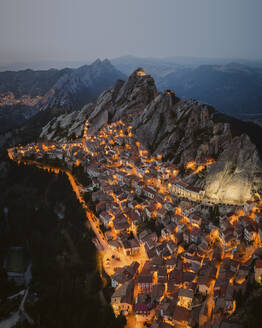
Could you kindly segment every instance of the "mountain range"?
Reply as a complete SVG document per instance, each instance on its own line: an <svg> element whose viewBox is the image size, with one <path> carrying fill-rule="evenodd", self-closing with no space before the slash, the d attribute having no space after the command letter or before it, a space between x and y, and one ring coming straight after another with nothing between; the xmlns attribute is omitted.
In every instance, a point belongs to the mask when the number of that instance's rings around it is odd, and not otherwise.
<svg viewBox="0 0 262 328"><path fill-rule="evenodd" d="M112 60L113 65L123 72L128 75L138 67L143 67L148 73L152 75L159 90L173 89L179 97L185 99L194 98L201 102L210 104L225 113L246 119L252 114L262 113L262 68L261 61L253 61L234 59L223 59L193 58L179 57L159 59L155 58L142 58L130 56L124 56Z"/></svg>
<svg viewBox="0 0 262 328"><path fill-rule="evenodd" d="M210 104L225 113L246 120L256 120L262 112L262 66L260 61L254 62L239 60L235 63L228 60L175 57L171 58L142 58L131 56L124 56L110 60L106 59L102 61L98 59L90 65L85 65L78 68L53 69L36 71L29 69L21 71L6 71L0 73L0 127L2 133L22 125L32 118L34 123L39 120L33 117L38 113L40 122L45 114L39 113L43 110L47 110L49 119L57 115L57 111L64 112L81 109L84 104L95 100L102 91L112 85L119 79L123 79L138 67L144 67L146 71L153 76L158 90L163 91L169 89L174 90L177 96L183 99L193 98L203 103Z"/></svg>
<svg viewBox="0 0 262 328"><path fill-rule="evenodd" d="M121 78L125 78L124 74L120 72L107 60L102 61L98 59L90 65L84 65L77 69L66 68L61 70L53 69L42 71L25 70L16 72L8 71L0 73L0 121L1 133L21 125L30 118L41 111L49 109L59 109L65 111L70 111L73 109L79 109L85 104L96 99L96 98L104 89L109 87L117 80Z"/></svg>
<svg viewBox="0 0 262 328"><path fill-rule="evenodd" d="M161 90L168 88L174 89L179 96L186 99L191 98L197 99L201 102L210 104L225 113L236 116L262 113L262 68L252 68L244 65L233 63L225 65L202 65L196 68L192 68L182 69L176 72L171 73L162 78L158 81L158 85Z"/></svg>

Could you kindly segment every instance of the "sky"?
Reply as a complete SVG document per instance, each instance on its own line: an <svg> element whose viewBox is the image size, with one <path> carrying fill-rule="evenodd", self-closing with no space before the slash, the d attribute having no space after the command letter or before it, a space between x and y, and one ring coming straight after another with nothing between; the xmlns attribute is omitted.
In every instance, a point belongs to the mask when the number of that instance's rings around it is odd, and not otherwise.
<svg viewBox="0 0 262 328"><path fill-rule="evenodd" d="M113 58L128 54L145 57L162 57L185 56L194 57L225 58L262 59L262 44L261 40L262 24L261 14L262 10L262 0L0 0L0 64L7 63L39 61L89 61L98 58Z"/></svg>

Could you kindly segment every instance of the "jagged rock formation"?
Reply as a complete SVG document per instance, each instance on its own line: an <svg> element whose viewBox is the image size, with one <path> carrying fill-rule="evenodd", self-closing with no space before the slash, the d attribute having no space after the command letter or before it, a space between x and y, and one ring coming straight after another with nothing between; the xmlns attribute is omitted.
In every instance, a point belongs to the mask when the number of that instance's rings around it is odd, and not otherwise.
<svg viewBox="0 0 262 328"><path fill-rule="evenodd" d="M56 118L54 118L50 121L44 126L40 135L40 139L44 138L48 140L59 141L65 141L69 139L73 139L81 137L83 134L86 119L94 109L94 105L91 103L82 108L81 111L74 111L68 114L63 114Z"/></svg>
<svg viewBox="0 0 262 328"><path fill-rule="evenodd" d="M65 114L53 119L43 129L40 138L44 138L57 141L64 137L70 138L74 134L78 138L83 130L84 122L88 117L89 125L88 134L93 135L108 121L113 122L125 117L130 114L136 114L143 111L146 105L153 100L157 93L154 81L151 76L137 75L139 72L145 74L142 69L138 69L132 74L126 82L119 80L115 83L115 85L101 94L98 99L96 105L90 104L84 106L77 116L75 112L68 115Z"/></svg>
<svg viewBox="0 0 262 328"><path fill-rule="evenodd" d="M179 166L183 166L187 161L194 160L200 163L209 157L216 158L220 153L224 143L231 140L232 136L228 124L216 123L213 120L215 113L214 109L198 103L194 101L182 101L175 97L173 92L168 91L162 93L151 102L145 109L142 115L136 118L133 124L135 133L144 145L151 150L152 153L163 153L165 157L175 163Z"/></svg>
<svg viewBox="0 0 262 328"><path fill-rule="evenodd" d="M244 201L255 197L262 192L262 165L259 155L259 151L254 143L254 136L250 139L247 135L248 130L241 121L231 119L219 113L212 107L204 105L192 100L183 101L176 97L173 91L168 91L158 94L153 80L150 75L146 75L142 69L137 69L126 82L119 81L111 88L103 92L95 105L90 104L79 113L79 117L73 114L61 116L56 120L51 122L43 129L41 137L56 140L80 136L83 130L85 118L88 119L89 127L88 134L93 135L105 124L129 117L129 123L133 128L133 132L142 145L153 154L162 154L163 159L176 164L180 170L180 175L188 182L204 189L207 196L221 202ZM185 171L185 164L190 161L198 163L203 163L212 158L216 162L198 173ZM258 132L262 134L261 128Z"/></svg>
<svg viewBox="0 0 262 328"><path fill-rule="evenodd" d="M225 200L229 199L235 201L245 201L257 196L256 194L261 188L262 164L255 145L251 143L250 139L247 135L243 134L232 139L232 141L226 144L224 149L220 155L217 162L211 166L205 180L205 185L206 195L219 200Z"/></svg>
<svg viewBox="0 0 262 328"><path fill-rule="evenodd" d="M216 160L215 164L211 165L205 171L198 174L184 175L184 179L188 182L196 185L204 189L206 196L210 197L222 202L233 201L245 201L254 197L257 192L261 192L262 184L262 164L256 146L251 142L249 137L240 130L236 131L237 126L232 126L226 122L220 122L216 112L213 108L191 101L181 101L170 92L166 92L161 94L144 110L143 114L134 121L134 130L140 141L155 154L160 153L164 154L165 158L177 164L180 170L184 168L186 163L190 161L194 161L200 163L206 162L210 157ZM234 136L235 132L239 134Z"/></svg>
<svg viewBox="0 0 262 328"><path fill-rule="evenodd" d="M125 117L130 114L137 114L143 111L146 105L150 103L154 99L157 94L157 91L153 80L151 76L145 74L142 69L138 69L128 78L127 82L119 81L110 89L102 93L97 102L95 109L89 118L90 128L88 132L90 135L94 135L102 126L105 123L115 121Z"/></svg>

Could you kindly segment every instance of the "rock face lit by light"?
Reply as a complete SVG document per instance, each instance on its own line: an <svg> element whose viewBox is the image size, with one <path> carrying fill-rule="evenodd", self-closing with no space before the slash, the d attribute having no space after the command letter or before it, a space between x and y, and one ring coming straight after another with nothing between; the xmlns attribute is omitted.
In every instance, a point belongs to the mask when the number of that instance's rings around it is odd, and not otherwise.
<svg viewBox="0 0 262 328"><path fill-rule="evenodd" d="M261 179L258 177L262 175L261 166L261 162L254 144L252 143L247 135L243 135L234 138L231 145L226 148L215 163L211 166L206 178L205 185L205 194L206 196L222 202L244 202L253 198L258 190L261 188Z"/></svg>
<svg viewBox="0 0 262 328"><path fill-rule="evenodd" d="M248 178L238 178L233 176L227 181L222 180L224 178L215 180L208 185L206 189L206 195L213 199L220 201L226 201L240 203L244 202L252 197L250 185Z"/></svg>

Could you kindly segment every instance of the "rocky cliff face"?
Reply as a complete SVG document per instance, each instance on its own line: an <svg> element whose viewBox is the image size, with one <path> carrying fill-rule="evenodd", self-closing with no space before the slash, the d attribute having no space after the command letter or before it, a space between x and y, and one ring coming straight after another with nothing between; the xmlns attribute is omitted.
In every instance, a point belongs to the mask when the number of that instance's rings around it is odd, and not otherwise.
<svg viewBox="0 0 262 328"><path fill-rule="evenodd" d="M142 69L137 69L126 82L119 81L111 88L103 92L95 105L87 105L77 116L73 114L61 116L56 120L51 122L43 129L41 137L56 140L66 138L79 137L83 132L85 119L88 119L89 128L87 133L94 135L104 124L122 119L132 125L134 134L141 144L153 154L161 154L164 160L177 164L180 171L180 176L188 182L204 189L207 196L222 202L233 201L244 201L256 197L262 190L262 165L257 147L250 139L242 125L237 120L233 122L227 117L220 114L210 106L204 105L192 100L183 101L176 97L173 91L168 91L158 94L152 77L145 74ZM193 163L193 169L188 168L189 161Z"/></svg>
<svg viewBox="0 0 262 328"><path fill-rule="evenodd" d="M212 108L193 101L180 101L171 91L159 94L145 109L142 115L136 118L133 124L135 133L140 141L155 154L162 153L165 159L177 164L184 179L188 182L204 189L207 196L221 202L234 201L244 201L256 197L262 190L262 165L257 148L246 134L237 129L236 125L232 126L229 122L225 122L225 118L220 122L216 111ZM195 162L197 167L210 161L214 163L197 172L193 170L185 170L186 164L190 162Z"/></svg>
<svg viewBox="0 0 262 328"><path fill-rule="evenodd" d="M93 135L104 123L116 121L125 118L129 115L137 115L143 111L147 104L148 104L155 98L157 91L153 80L151 76L145 74L142 69L138 69L130 76L126 82L119 81L110 89L102 93L97 102L95 109L89 117L90 128L88 133Z"/></svg>
<svg viewBox="0 0 262 328"><path fill-rule="evenodd" d="M220 154L216 163L211 166L205 178L205 185L206 195L219 200L245 201L254 197L257 197L261 190L262 164L257 150L254 144L252 143L247 135L243 134L234 138L224 146L223 150Z"/></svg>
<svg viewBox="0 0 262 328"><path fill-rule="evenodd" d="M42 139L57 141L65 141L69 139L75 139L81 137L83 134L86 119L94 109L94 105L91 103L82 108L80 111L74 111L68 114L63 114L56 118L55 118L48 122L48 124L43 127L40 137Z"/></svg>

